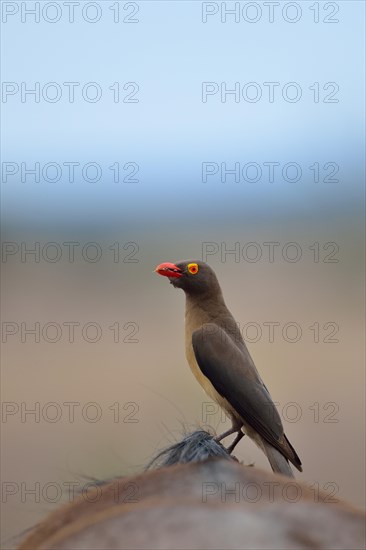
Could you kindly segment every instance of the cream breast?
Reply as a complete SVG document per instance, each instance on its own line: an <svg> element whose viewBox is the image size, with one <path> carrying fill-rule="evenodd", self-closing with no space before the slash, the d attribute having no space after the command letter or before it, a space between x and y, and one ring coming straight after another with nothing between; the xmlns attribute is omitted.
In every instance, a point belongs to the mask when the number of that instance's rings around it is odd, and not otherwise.
<svg viewBox="0 0 366 550"><path fill-rule="evenodd" d="M187 360L193 374L208 396L216 402L222 407L230 418L239 418L235 410L231 406L226 399L221 396L215 389L210 381L202 372L197 363L192 344L192 333L196 330L200 328L206 323L210 322L211 320L208 314L202 309L187 301L185 317L185 348Z"/></svg>

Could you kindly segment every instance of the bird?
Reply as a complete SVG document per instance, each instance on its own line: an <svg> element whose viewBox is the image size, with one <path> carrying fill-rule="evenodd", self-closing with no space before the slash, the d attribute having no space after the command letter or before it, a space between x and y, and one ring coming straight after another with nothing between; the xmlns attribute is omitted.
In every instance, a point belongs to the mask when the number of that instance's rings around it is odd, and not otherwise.
<svg viewBox="0 0 366 550"><path fill-rule="evenodd" d="M249 436L267 457L273 471L291 477L295 477L289 462L301 472L302 464L294 448L286 437L280 416L248 350L237 323L225 303L222 291L214 270L205 262L198 260L187 260L174 263L167 262L159 264L155 269L155 273L168 278L173 287L183 290L186 298L185 315L185 350L188 363L194 375L207 394L211 398L223 409L231 421L232 427L214 439L218 442L235 433L237 437L227 449L230 455L244 435Z"/></svg>

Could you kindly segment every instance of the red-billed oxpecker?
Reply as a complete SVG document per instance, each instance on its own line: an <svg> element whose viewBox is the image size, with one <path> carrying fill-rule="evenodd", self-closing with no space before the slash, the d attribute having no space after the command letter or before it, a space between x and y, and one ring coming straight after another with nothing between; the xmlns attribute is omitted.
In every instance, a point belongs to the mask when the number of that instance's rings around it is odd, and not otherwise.
<svg viewBox="0 0 366 550"><path fill-rule="evenodd" d="M193 373L207 394L223 408L232 422L232 428L217 437L217 442L232 434L237 433L235 440L227 450L231 453L245 433L261 448L268 458L273 471L293 477L289 461L301 472L301 461L285 435L280 417L269 393L259 374L251 357L235 320L226 306L216 275L209 265L201 261L191 260L174 263L163 263L157 266L155 270L158 274L167 277L174 287L184 290L186 296L185 333L186 357Z"/></svg>

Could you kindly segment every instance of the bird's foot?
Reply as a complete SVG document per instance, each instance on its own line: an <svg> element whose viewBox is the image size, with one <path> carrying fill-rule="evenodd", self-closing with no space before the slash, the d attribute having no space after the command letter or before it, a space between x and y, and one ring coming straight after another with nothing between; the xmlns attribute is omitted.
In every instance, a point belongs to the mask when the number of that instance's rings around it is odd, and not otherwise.
<svg viewBox="0 0 366 550"><path fill-rule="evenodd" d="M244 436L245 434L240 430L237 434L237 436L231 445L226 449L229 454L231 454L236 446L239 442Z"/></svg>
<svg viewBox="0 0 366 550"><path fill-rule="evenodd" d="M231 428L222 434L213 438L214 441L218 443L223 439L234 433L238 433L238 429L233 427Z"/></svg>

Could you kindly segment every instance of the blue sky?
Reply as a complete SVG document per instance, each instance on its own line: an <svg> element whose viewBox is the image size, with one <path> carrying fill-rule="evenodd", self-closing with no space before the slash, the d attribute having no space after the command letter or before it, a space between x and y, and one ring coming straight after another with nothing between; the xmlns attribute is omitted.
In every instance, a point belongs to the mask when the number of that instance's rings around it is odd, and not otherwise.
<svg viewBox="0 0 366 550"><path fill-rule="evenodd" d="M120 218L131 224L139 217L155 220L176 215L177 206L187 209L187 216L210 215L211 208L219 204L223 218L240 217L242 207L254 213L273 208L301 215L313 209L355 207L362 194L364 119L363 42L364 2L331 2L340 9L335 16L319 2L320 23L314 23L313 2L301 2L301 16L298 22L289 24L277 10L273 24L269 22L264 2L255 2L262 14L257 23L235 22L232 15L222 24L219 12L202 23L202 2L138 2L138 23L113 23L112 1L97 2L102 17L95 25L83 20L80 9L89 3L81 1L71 24L65 6L59 1L60 20L52 24L41 16L38 24L30 14L21 22L21 2L2 2L20 10L2 24L2 81L32 88L38 81L41 92L53 94L47 83L56 82L62 93L60 100L54 103L30 96L22 103L20 92L2 99L2 161L16 163L20 171L2 182L4 221L13 224L54 223L117 223ZM281 169L287 162L297 162L304 174L298 183L286 182L280 177L270 184L265 177L258 182L220 181L220 174L204 184L201 180L202 162L228 163L249 163L279 162ZM42 167L48 163L78 162L81 167L92 161L103 169L100 181L93 183L83 180L78 167L74 183L69 182L66 167L57 183L42 180L36 184L30 175L21 182L21 162L30 167L37 161ZM247 83L256 82L263 96L256 104L228 95L223 103L218 92L202 102L202 82L211 82L231 90L237 81L241 92ZM339 167L338 183L314 183L310 167L315 163L335 162ZM131 161L139 165L138 183L114 183L110 166L117 162L122 166ZM139 86L136 103L114 103L112 87L117 81L120 85L121 97L133 91L133 86L123 90L125 83L134 82ZM80 90L89 82L96 82L102 93L100 101L94 103L83 100ZM296 104L283 99L282 92L288 82L295 82L303 94ZM338 103L322 102L335 87L322 88L332 81L340 88L333 96ZM68 102L68 89L64 82L76 82L74 103ZM274 101L269 103L267 82L276 82ZM120 1L121 17L137 9ZM319 102L314 102L314 85L319 82ZM323 23L325 16L338 19L338 23ZM52 18L56 12L49 11L45 14ZM30 10L35 2L26 2Z"/></svg>

